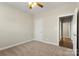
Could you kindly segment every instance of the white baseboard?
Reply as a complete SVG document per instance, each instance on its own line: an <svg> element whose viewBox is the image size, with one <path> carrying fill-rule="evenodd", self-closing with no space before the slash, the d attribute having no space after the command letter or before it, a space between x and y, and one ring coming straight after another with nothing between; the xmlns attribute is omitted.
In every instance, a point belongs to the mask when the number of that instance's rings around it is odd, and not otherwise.
<svg viewBox="0 0 79 59"><path fill-rule="evenodd" d="M38 41L45 43L54 45L59 46L55 43L42 40L39 40L33 39L31 40L26 41L15 43L14 44L4 47L0 48L0 50L3 50L14 47L18 45L19 45L29 42L33 40Z"/></svg>
<svg viewBox="0 0 79 59"><path fill-rule="evenodd" d="M27 41L26 41L15 43L11 45L4 47L0 48L0 50L3 50L14 47L18 45L20 45L31 41L33 40L29 40Z"/></svg>
<svg viewBox="0 0 79 59"><path fill-rule="evenodd" d="M32 39L38 41L45 43L54 45L59 46L58 44L52 42L41 40Z"/></svg>

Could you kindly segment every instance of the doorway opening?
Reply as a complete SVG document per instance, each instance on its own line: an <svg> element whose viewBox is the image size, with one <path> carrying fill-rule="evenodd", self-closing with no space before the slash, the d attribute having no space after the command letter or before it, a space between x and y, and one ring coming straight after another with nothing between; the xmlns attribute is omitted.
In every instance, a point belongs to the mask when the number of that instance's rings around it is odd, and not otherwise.
<svg viewBox="0 0 79 59"><path fill-rule="evenodd" d="M67 16L61 17L59 19L59 46L65 47L68 48L73 49L73 43L71 37L71 32L72 28L71 30L72 23L73 15L69 15L71 16Z"/></svg>

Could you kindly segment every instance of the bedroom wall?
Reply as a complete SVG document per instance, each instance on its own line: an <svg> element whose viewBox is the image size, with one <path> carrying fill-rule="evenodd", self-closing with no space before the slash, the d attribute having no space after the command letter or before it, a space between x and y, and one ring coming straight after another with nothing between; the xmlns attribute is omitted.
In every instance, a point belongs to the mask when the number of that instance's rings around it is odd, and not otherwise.
<svg viewBox="0 0 79 59"><path fill-rule="evenodd" d="M33 39L33 23L32 16L28 14L27 14L24 12L16 8L6 4L2 3L0 3L0 48L3 48L17 43L21 42L25 42L29 41Z"/></svg>
<svg viewBox="0 0 79 59"><path fill-rule="evenodd" d="M38 15L37 14L34 16L34 19L35 19L35 28L37 31L35 31L35 40L44 41L44 42L48 42L56 45L59 45L59 19L57 18L62 15L71 14L71 13L74 13L74 10L75 10L76 4L67 4L67 5L64 5L58 8L52 9L48 11L47 12L39 13L39 15ZM41 26L37 26L38 23L36 23L36 22L38 22L38 20L41 20L40 25L42 21L42 25ZM41 37L41 39L37 39L37 36L38 36L38 38ZM42 30L39 30L40 27ZM40 32L38 33L38 32ZM42 27L41 26L42 26Z"/></svg>

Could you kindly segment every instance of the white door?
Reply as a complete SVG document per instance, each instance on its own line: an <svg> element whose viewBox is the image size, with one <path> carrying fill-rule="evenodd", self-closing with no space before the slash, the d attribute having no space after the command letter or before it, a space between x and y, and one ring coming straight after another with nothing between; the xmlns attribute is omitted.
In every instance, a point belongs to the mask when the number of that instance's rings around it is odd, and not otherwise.
<svg viewBox="0 0 79 59"><path fill-rule="evenodd" d="M76 56L77 52L77 15L78 9L76 8L74 12L73 17L71 24L71 38L73 42L73 50Z"/></svg>

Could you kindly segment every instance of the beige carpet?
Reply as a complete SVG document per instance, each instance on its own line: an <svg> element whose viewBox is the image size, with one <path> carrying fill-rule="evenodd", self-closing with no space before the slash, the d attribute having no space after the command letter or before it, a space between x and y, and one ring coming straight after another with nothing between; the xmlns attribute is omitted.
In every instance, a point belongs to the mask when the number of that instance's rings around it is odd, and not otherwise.
<svg viewBox="0 0 79 59"><path fill-rule="evenodd" d="M73 56L74 54L72 50L70 49L60 47L53 45L44 43L37 41L31 41L29 42L24 44L11 48L1 51L0 50L0 55L3 56Z"/></svg>

